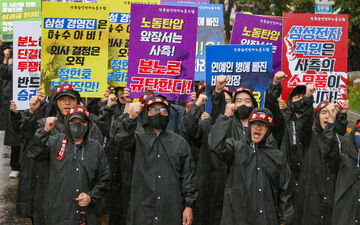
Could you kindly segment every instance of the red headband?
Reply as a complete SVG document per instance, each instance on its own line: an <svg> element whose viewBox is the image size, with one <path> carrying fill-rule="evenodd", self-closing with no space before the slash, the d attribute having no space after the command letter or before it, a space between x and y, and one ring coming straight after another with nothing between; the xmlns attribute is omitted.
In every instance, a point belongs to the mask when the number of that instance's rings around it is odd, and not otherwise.
<svg viewBox="0 0 360 225"><path fill-rule="evenodd" d="M147 93L149 94L145 94L140 97L139 102L143 102L145 100L149 97L153 95L153 93Z"/></svg>
<svg viewBox="0 0 360 225"><path fill-rule="evenodd" d="M162 103L166 105L167 107L168 108L169 108L169 104L165 99L158 97L154 97L156 98L151 98L150 100L146 101L144 108L146 109L148 106L154 103Z"/></svg>
<svg viewBox="0 0 360 225"><path fill-rule="evenodd" d="M247 88L243 87L238 87L240 88L235 89L233 93L233 97L239 92L245 91L250 93L252 97L253 95L253 94L251 90Z"/></svg>
<svg viewBox="0 0 360 225"><path fill-rule="evenodd" d="M225 86L224 86L222 90L225 91L230 92L228 93L232 93L231 89L229 87Z"/></svg>
<svg viewBox="0 0 360 225"><path fill-rule="evenodd" d="M257 112L255 113L251 113L249 117L248 122L251 122L257 120L264 121L266 123L270 124L272 126L274 125L274 121L272 116L269 115L262 112Z"/></svg>
<svg viewBox="0 0 360 225"><path fill-rule="evenodd" d="M327 107L330 103L331 102L322 102L322 103L318 105L315 111L315 115L319 114L318 113L318 111L319 111L323 108Z"/></svg>
<svg viewBox="0 0 360 225"><path fill-rule="evenodd" d="M90 118L90 114L88 110L82 107L74 107L72 108L71 108L67 115L67 117L71 115L71 114L80 113L84 115L89 119Z"/></svg>
<svg viewBox="0 0 360 225"><path fill-rule="evenodd" d="M63 91L68 90L72 90L76 92L77 92L75 88L70 84L66 84L62 85L56 88L56 94L57 94Z"/></svg>
<svg viewBox="0 0 360 225"><path fill-rule="evenodd" d="M198 93L197 93L199 96L201 89L205 88L206 83L204 82L202 83L200 83L198 89Z"/></svg>
<svg viewBox="0 0 360 225"><path fill-rule="evenodd" d="M355 127L356 131L358 129L360 129L360 120L359 122L357 122Z"/></svg>

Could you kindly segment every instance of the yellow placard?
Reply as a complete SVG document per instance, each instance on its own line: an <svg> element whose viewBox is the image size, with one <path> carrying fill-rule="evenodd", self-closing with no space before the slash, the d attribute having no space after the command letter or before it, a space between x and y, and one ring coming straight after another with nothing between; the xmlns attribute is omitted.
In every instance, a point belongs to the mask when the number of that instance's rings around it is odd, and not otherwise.
<svg viewBox="0 0 360 225"><path fill-rule="evenodd" d="M109 24L109 45L108 68L108 82L110 86L119 86L124 87L126 86L128 67L128 59L130 23L130 12L132 3L141 4L160 4L160 0L129 0L125 1L113 0L100 0L97 2L101 3L105 2L110 5Z"/></svg>
<svg viewBox="0 0 360 225"><path fill-rule="evenodd" d="M108 44L109 34L108 26L109 12L109 4L75 3L65 3L43 2L42 7L42 38L41 43L42 47L41 60L41 82L45 90L46 95L51 95L51 89L56 86L66 83L72 84L82 97L103 97L103 94L107 87Z"/></svg>

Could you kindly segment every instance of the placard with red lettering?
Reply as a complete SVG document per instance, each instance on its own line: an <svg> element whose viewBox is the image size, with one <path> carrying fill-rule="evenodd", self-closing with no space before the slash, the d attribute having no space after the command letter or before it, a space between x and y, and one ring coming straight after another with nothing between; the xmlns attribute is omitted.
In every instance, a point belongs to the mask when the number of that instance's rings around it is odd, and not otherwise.
<svg viewBox="0 0 360 225"><path fill-rule="evenodd" d="M13 30L14 50L13 75L13 99L17 106L17 110L24 110L29 109L29 101L31 97L36 96L37 89L40 84L40 59L41 49L40 45L41 31L41 21L18 21L13 23L14 31Z"/></svg>
<svg viewBox="0 0 360 225"><path fill-rule="evenodd" d="M343 103L347 98L347 70L348 48L348 15L316 14L304 14L284 13L283 18L283 31L284 41L283 39L282 69L289 76L282 84L283 88L282 97L285 101L293 88L300 85L316 84L316 91L314 95L314 107L324 101L329 101L337 104L341 108Z"/></svg>
<svg viewBox="0 0 360 225"><path fill-rule="evenodd" d="M147 90L151 90L156 93L166 96L168 100L187 101L194 85L196 39L197 31L197 25L198 7L132 4L131 9L128 74L127 86L130 90L132 98L138 98Z"/></svg>

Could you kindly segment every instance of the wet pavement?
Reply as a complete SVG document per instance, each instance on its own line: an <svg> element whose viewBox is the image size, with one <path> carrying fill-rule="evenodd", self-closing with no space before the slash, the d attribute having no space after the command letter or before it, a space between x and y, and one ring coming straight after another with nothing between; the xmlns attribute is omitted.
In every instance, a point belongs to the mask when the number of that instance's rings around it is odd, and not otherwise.
<svg viewBox="0 0 360 225"><path fill-rule="evenodd" d="M18 179L13 179L9 178L10 168L10 146L3 146L4 135L4 131L0 131L0 225L29 225L32 223L27 219L20 218L16 216L16 197L17 193Z"/></svg>

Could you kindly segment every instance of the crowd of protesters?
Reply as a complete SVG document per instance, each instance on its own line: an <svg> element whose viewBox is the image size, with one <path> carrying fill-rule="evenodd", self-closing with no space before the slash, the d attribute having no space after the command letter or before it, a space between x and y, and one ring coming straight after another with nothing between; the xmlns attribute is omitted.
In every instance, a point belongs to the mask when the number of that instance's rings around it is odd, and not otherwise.
<svg viewBox="0 0 360 225"><path fill-rule="evenodd" d="M10 175L19 179L17 198L17 216L30 218L35 225L70 225L81 224L144 225L156 224L167 225L319 225L354 225L360 222L360 118L355 124L350 135L346 135L348 102L339 110L335 104L323 102L313 109L315 86L311 84L294 88L291 92L286 103L281 98L282 88L281 83L288 76L282 72L275 73L273 82L267 87L264 107L260 108L251 90L241 86L232 92L226 85L227 76L217 76L216 87L211 96L211 114L205 112L205 104L208 98L205 93L205 83L200 83L191 95L192 102L170 102L163 96L147 90L135 104L127 88L117 87L106 90L102 99L83 99L73 86L67 84L54 88L51 97L45 97L40 85L36 95L30 99L28 111L17 111L15 102L11 98L11 78L12 70L11 47L4 49L0 74L2 89L1 95L2 121L6 121L5 143L11 146L11 167L15 174Z"/></svg>

